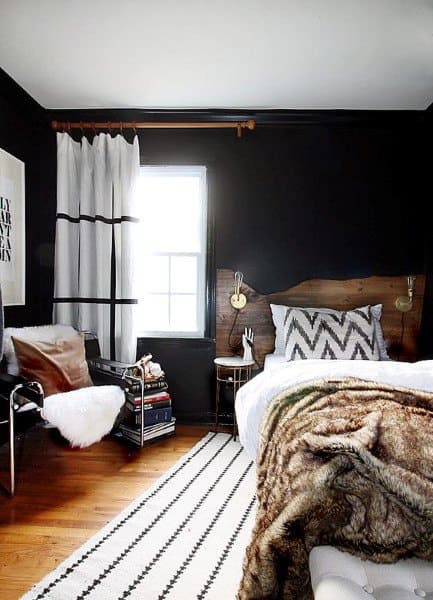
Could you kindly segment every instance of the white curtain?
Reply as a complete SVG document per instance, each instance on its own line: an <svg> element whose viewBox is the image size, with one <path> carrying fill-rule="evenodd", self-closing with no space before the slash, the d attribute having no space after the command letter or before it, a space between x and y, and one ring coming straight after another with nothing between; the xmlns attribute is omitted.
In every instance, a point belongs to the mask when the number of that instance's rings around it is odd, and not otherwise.
<svg viewBox="0 0 433 600"><path fill-rule="evenodd" d="M84 136L80 142L74 141L68 133L57 133L58 172L57 177L57 210L55 262L54 323L69 324L81 330L90 330L97 333L103 356L130 363L136 360L136 337L134 318L137 302L135 268L138 253L134 251L138 232L138 224L135 189L139 173L139 149L137 135L130 145L121 134L114 137L103 133L94 137L92 145Z"/></svg>

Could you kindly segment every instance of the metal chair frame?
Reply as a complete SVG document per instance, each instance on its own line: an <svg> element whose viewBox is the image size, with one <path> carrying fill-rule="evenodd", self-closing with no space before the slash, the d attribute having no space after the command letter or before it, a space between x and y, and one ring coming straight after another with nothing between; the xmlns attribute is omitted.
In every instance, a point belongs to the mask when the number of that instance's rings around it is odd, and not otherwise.
<svg viewBox="0 0 433 600"><path fill-rule="evenodd" d="M0 421L0 424L8 424L9 430L9 465L10 485L9 492L12 497L15 493L15 482L16 478L15 461L15 414L19 407L19 406L16 402L15 396L19 391L24 389L34 391L38 394L38 400L41 402L36 410L41 411L43 407L44 394L43 389L40 383L35 381L21 382L14 386L9 394L9 418L6 420Z"/></svg>

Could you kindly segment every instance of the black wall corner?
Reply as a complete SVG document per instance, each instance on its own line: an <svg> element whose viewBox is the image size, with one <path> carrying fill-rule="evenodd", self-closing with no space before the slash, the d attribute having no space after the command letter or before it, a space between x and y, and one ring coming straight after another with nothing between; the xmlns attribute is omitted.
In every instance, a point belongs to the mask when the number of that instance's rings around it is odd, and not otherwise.
<svg viewBox="0 0 433 600"><path fill-rule="evenodd" d="M29 96L19 85L0 69L0 147L25 163L25 206L26 220L25 224L26 246L26 305L5 307L5 326L35 325L52 322L54 242L56 195L56 157L55 136L48 124L46 111Z"/></svg>

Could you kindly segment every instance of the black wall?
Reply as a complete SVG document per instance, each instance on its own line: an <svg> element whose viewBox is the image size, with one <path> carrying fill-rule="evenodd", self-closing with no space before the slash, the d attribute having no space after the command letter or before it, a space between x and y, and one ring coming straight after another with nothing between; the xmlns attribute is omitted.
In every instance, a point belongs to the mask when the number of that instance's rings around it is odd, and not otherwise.
<svg viewBox="0 0 433 600"><path fill-rule="evenodd" d="M351 277L375 274L404 274L424 272L425 221L420 216L426 191L426 172L424 160L425 117L419 113L338 113L262 114L258 119L267 122L239 140L233 131L173 130L139 130L142 164L205 164L208 168L210 201L214 215L215 266L243 270L247 282L262 292L276 291L312 277ZM149 351L162 362L166 370L179 418L189 420L210 420L213 407L212 394L214 343L211 338L203 341L139 340L139 354ZM146 120L150 115L123 111L69 111L52 113L57 120Z"/></svg>
<svg viewBox="0 0 433 600"><path fill-rule="evenodd" d="M422 216L428 182L424 148L427 121L424 113L289 112L279 111L240 115L258 120L258 128L237 140L234 130L139 130L141 157L143 164L205 164L209 169L209 199L214 214L215 266L242 270L248 283L262 292L276 291L312 277L351 277L375 274L406 274L425 271L427 221ZM211 332L209 338L201 341L139 340L138 353L151 352L165 367L179 420L210 420L214 404L212 392L214 345ZM55 200L52 187L37 181L29 202L38 204L46 192L45 214L41 215L33 208L34 245L53 243ZM148 120L163 117L159 112L114 111L52 111L48 117L60 120ZM50 315L52 294L52 269L35 258L31 267L45 272L46 288L35 283L33 314L40 318ZM52 182L55 169L54 133L42 156L44 170ZM176 120L221 118L222 112L209 111L203 114L171 115ZM433 321L428 314L424 322ZM29 136L25 127L22 136ZM22 141L24 154L27 142Z"/></svg>
<svg viewBox="0 0 433 600"><path fill-rule="evenodd" d="M394 112L320 111L304 113L287 112L248 114L259 119L257 129L238 140L233 130L139 130L141 158L143 164L204 164L208 166L211 202L215 218L215 248L216 266L243 270L246 281L262 292L276 291L312 277L347 277L424 272L424 232L427 222L420 217L427 194L427 165L425 157L426 112ZM51 116L60 120L114 120L118 118L144 120L147 113L126 111L54 111Z"/></svg>
<svg viewBox="0 0 433 600"><path fill-rule="evenodd" d="M52 322L53 270L53 248L55 221L56 152L55 139L47 121L45 111L11 79L0 68L0 147L25 163L26 238L26 306L5 307L5 326L37 325Z"/></svg>
<svg viewBox="0 0 433 600"><path fill-rule="evenodd" d="M210 196L215 216L215 266L242 270L248 283L262 292L274 291L313 277L331 277L340 278L381 274L419 273L424 271L424 223L420 216L425 193L425 173L423 167L422 128L396 125L388 126L316 124L282 128L260 128L240 141L231 133L148 133L140 135L140 143L143 162L180 163L201 162L209 166ZM179 401L178 409L184 411L186 418L209 415L213 406L204 390L212 379L213 344L203 342L201 349L154 341L153 350L176 374L172 381Z"/></svg>
<svg viewBox="0 0 433 600"><path fill-rule="evenodd" d="M423 272L423 222L419 217L425 192L424 184L423 157L419 142L421 133L418 128L321 125L293 127L283 130L259 130L253 134L233 162L227 156L223 166L216 211L216 245L218 266L236 267L244 272L246 279L262 292L271 292L313 277L345 278L366 275Z"/></svg>
<svg viewBox="0 0 433 600"><path fill-rule="evenodd" d="M430 220L428 216L429 212L427 208L424 209L425 219L425 272L427 276L426 287L426 292L421 330L421 338L420 343L422 356L426 358L433 358L433 243L430 231ZM433 183L429 145L426 144L432 139L433 131L433 103L426 112L425 119L425 143L426 147L425 154L425 174L426 207L430 205L431 192Z"/></svg>

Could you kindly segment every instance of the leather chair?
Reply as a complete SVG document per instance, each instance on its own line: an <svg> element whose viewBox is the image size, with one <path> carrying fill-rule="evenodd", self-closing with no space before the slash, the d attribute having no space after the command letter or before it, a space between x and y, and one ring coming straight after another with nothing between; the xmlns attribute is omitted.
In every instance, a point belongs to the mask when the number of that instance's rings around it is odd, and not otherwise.
<svg viewBox="0 0 433 600"><path fill-rule="evenodd" d="M15 493L16 481L15 448L16 444L16 439L23 435L29 429L42 420L41 416L44 400L44 394L42 386L36 381L28 381L21 377L6 373L4 367L0 372L0 446L8 441L9 449L9 492L12 497ZM118 385L122 383L119 379L119 369L114 370L114 367L122 364L100 358L100 349L97 336L91 332L83 332L85 336L85 347L90 376L95 385ZM103 371L94 364L99 365L103 363L113 367L112 371L109 367Z"/></svg>

